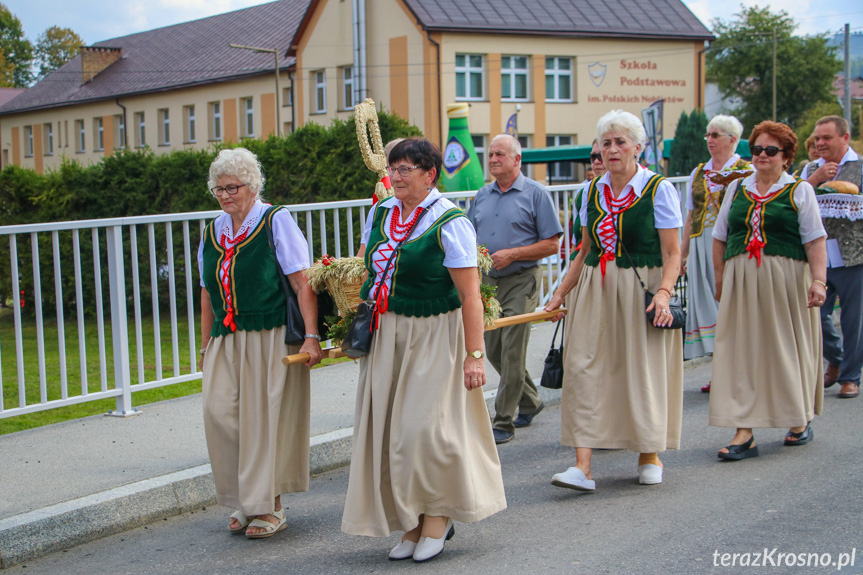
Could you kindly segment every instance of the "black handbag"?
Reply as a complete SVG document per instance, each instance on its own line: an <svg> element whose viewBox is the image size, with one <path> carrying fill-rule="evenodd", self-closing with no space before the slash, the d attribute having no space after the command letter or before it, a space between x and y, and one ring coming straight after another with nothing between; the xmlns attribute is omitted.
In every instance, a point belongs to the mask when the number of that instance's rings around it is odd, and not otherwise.
<svg viewBox="0 0 863 575"><path fill-rule="evenodd" d="M404 239L400 241L392 252L382 273L383 280L376 291L374 297L360 303L355 316L341 345L341 351L354 360L365 356L369 353L374 334L377 328L375 324L376 306L377 299L386 277L388 271L396 255L400 250L403 243L407 241L420 221L438 200L436 200L425 209L419 215L411 228L407 233Z"/></svg>
<svg viewBox="0 0 863 575"><path fill-rule="evenodd" d="M264 219L264 226L271 251L275 259L279 278L286 298L286 321L285 344L290 345L300 345L304 342L306 333L305 322L301 313L296 295L290 287L276 255L271 218L276 209L272 207L265 212ZM317 294L318 311L317 316L318 335L326 333L325 317L334 313L335 302L327 292Z"/></svg>
<svg viewBox="0 0 863 575"><path fill-rule="evenodd" d="M560 347L555 349L555 342L557 337L558 331L565 322L565 317L556 326L551 344L550 349L545 359L545 363L541 379L541 386L550 389L561 389L563 382L563 351L564 347L563 334L561 337Z"/></svg>
<svg viewBox="0 0 863 575"><path fill-rule="evenodd" d="M647 321L653 326L662 329L681 329L685 327L686 319L686 313L681 302L680 298L672 295L669 301L669 311L672 316L672 323L669 325L654 326L656 307L646 314ZM612 220L621 248L645 293L645 307L649 307L653 300L655 294L647 289L639 274L635 265L628 253L612 216Z"/></svg>

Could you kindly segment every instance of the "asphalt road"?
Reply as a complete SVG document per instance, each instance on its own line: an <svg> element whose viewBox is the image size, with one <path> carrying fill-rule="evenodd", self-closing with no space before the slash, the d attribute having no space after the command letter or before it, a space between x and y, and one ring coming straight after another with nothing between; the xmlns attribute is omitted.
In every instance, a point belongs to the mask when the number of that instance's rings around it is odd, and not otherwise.
<svg viewBox="0 0 863 575"><path fill-rule="evenodd" d="M485 574L518 573L628 574L775 573L863 573L863 497L860 486L863 470L859 441L863 438L863 399L838 400L835 387L826 392L825 415L814 420L815 440L807 446L783 447L784 430L755 430L762 456L739 462L721 462L715 451L734 435L732 430L707 427L708 396L698 391L710 374L710 364L687 371L684 411L683 449L661 455L666 468L664 484L644 487L637 484L637 455L624 451L598 451L592 460L598 492L585 494L550 486L551 475L574 464L574 450L559 445L559 407L550 407L500 451L509 509L475 525L456 524L456 534L440 557L427 564L387 561L387 552L398 538L379 539L347 536L339 529L347 482L347 467L315 477L308 493L288 495L283 500L288 509L288 528L269 540L251 541L227 533L228 510L212 507L156 523L8 569L9 573L87 575L97 572L117 574L241 574L400 573L427 572Z"/></svg>

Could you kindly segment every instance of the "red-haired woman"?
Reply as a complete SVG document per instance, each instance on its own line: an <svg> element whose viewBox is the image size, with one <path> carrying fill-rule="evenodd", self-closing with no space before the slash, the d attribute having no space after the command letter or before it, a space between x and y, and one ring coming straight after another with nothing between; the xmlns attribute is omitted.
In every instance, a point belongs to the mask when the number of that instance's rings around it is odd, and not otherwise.
<svg viewBox="0 0 863 575"><path fill-rule="evenodd" d="M820 317L818 308L824 303L826 292L826 236L812 186L785 173L797 151L797 136L784 124L768 121L756 125L749 139L755 173L728 186L713 232L713 255L716 283L716 299L720 301L715 342L709 422L712 426L737 428L736 436L717 455L724 460L739 460L759 455L752 428L789 428L784 445L803 446L814 437L809 421L820 412L823 396Z"/></svg>

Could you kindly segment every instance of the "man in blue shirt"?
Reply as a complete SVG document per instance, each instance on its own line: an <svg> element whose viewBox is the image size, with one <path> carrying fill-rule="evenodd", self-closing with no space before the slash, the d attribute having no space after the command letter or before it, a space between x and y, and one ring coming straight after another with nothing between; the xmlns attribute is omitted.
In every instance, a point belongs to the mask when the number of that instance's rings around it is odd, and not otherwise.
<svg viewBox="0 0 863 575"><path fill-rule="evenodd" d="M559 237L563 232L558 213L550 194L544 187L521 173L521 145L510 135L498 135L492 141L488 151L489 170L497 181L480 188L468 211L468 216L477 231L477 242L487 246L493 262L491 271L483 276L483 283L498 287L496 296L502 307L501 318L532 312L539 306L539 292L542 281L540 260L557 252ZM525 365L531 324L523 324L485 332L486 352L491 363L500 375L493 425L496 444L505 443L513 438L516 427L527 427L544 406Z"/></svg>

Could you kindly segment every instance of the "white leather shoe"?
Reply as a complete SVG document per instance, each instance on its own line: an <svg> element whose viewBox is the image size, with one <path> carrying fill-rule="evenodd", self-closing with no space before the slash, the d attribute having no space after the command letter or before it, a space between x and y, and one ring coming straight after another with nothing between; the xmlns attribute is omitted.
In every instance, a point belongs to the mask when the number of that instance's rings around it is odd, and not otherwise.
<svg viewBox="0 0 863 575"><path fill-rule="evenodd" d="M389 556L389 560L400 560L407 559L412 557L417 546L417 543L409 540L403 540L390 551Z"/></svg>
<svg viewBox="0 0 863 575"><path fill-rule="evenodd" d="M663 468L657 465L652 464L638 465L639 483L645 485L653 485L662 483L663 473Z"/></svg>
<svg viewBox="0 0 863 575"><path fill-rule="evenodd" d="M559 473L554 475L551 482L555 486L567 488L579 491L593 492L596 488L595 481L587 479L585 474L579 469L575 467L570 467L565 472Z"/></svg>
<svg viewBox="0 0 863 575"><path fill-rule="evenodd" d="M448 518L445 530L445 534L440 538L421 537L416 545L416 548L413 554L413 558L415 562L425 562L441 554L444 548L445 542L454 536L454 527L450 518Z"/></svg>

